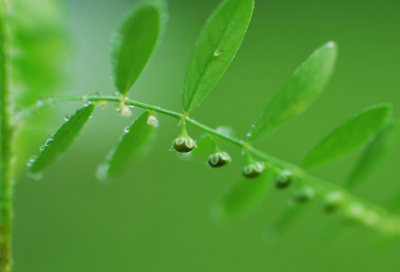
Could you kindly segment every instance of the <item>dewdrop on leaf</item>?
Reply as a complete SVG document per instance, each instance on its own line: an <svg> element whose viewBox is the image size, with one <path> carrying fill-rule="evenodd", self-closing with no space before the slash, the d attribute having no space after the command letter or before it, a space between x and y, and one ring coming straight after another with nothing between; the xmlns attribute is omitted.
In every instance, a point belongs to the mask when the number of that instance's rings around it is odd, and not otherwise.
<svg viewBox="0 0 400 272"><path fill-rule="evenodd" d="M98 100L97 105L98 105L102 108L100 109L104 109L107 105L107 101L103 100L99 101Z"/></svg>

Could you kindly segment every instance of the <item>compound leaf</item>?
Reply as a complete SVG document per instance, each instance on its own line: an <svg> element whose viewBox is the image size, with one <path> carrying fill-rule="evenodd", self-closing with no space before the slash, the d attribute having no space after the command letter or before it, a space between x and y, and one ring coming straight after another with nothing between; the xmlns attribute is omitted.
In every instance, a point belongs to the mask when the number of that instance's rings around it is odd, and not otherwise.
<svg viewBox="0 0 400 272"><path fill-rule="evenodd" d="M61 157L70 147L76 139L80 134L82 130L85 126L93 112L95 106L94 104L90 104L80 109L59 128L56 133L51 136L45 143L41 148L41 152L39 154L36 159L31 159L30 163L30 172L34 173L38 173Z"/></svg>
<svg viewBox="0 0 400 272"><path fill-rule="evenodd" d="M289 80L268 105L256 121L250 133L250 141L254 141L266 135L295 118L300 114L321 94L332 74L335 65L337 53L337 45L333 42L328 42L313 53L295 72Z"/></svg>
<svg viewBox="0 0 400 272"><path fill-rule="evenodd" d="M348 178L345 186L348 188L352 188L359 184L367 178L380 164L383 160L387 158L389 154L393 151L394 147L398 142L399 138L399 131L398 124L392 121L378 133L374 139L370 142Z"/></svg>
<svg viewBox="0 0 400 272"><path fill-rule="evenodd" d="M146 124L150 113L145 112L133 122L129 128L125 129L125 134L123 135L117 148L110 153L108 162L100 166L98 172L98 179L104 179L108 177L114 177L123 172L132 162L141 158L149 152L156 137L157 127L153 125Z"/></svg>
<svg viewBox="0 0 400 272"><path fill-rule="evenodd" d="M266 169L264 173L258 177L250 179L244 178L234 186L217 206L218 216L225 217L229 217L249 210L261 204L267 195L271 186L272 179L272 175Z"/></svg>
<svg viewBox="0 0 400 272"><path fill-rule="evenodd" d="M368 108L358 114L336 129L324 139L307 155L302 164L302 168L310 168L330 162L343 157L360 148L371 140L377 132L387 124L392 112L392 107L386 104L382 104Z"/></svg>
<svg viewBox="0 0 400 272"><path fill-rule="evenodd" d="M224 0L209 18L202 31L198 40L188 67L184 84L183 101L183 108L187 113L195 108L202 102L219 80L230 64L240 46L251 19L254 5L254 0Z"/></svg>
<svg viewBox="0 0 400 272"><path fill-rule="evenodd" d="M159 43L165 28L166 22L166 9L165 4L162 0L145 1L135 7L125 19L117 31L113 36L111 40L112 54L112 61L111 61L114 84L118 92L125 95L131 88L138 78L145 67L153 52Z"/></svg>

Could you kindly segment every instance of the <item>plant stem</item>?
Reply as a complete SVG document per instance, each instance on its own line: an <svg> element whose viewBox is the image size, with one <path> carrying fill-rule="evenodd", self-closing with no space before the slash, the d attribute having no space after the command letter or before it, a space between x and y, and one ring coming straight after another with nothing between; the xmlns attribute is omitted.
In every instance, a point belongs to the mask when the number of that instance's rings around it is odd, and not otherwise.
<svg viewBox="0 0 400 272"><path fill-rule="evenodd" d="M7 272L11 271L12 259L11 253L12 233L13 201L13 183L12 160L12 140L14 129L11 124L10 101L8 71L8 47L7 22L6 20L7 6L4 0L0 2L0 133L1 137L0 142L0 219L1 224L0 227L0 272Z"/></svg>
<svg viewBox="0 0 400 272"><path fill-rule="evenodd" d="M216 136L234 144L255 156L265 161L275 169L280 170L289 170L294 174L296 182L302 185L307 185L312 187L315 191L316 195L324 199L332 192L339 192L345 197L342 206L349 212L352 205L362 205L364 212L361 217L361 221L365 226L377 229L384 233L394 235L400 235L400 217L390 213L381 207L360 199L343 188L308 174L297 166L271 156L251 146L250 143L244 141L219 132L218 131L191 119L183 114L178 113L155 106L131 100L126 100L125 104L134 106L164 114L180 120L184 119L189 124L200 129L209 134ZM92 95L88 96L74 96L51 98L51 102L47 101L50 104L67 101L86 101L95 102L106 101L120 103L120 98L113 96L108 96ZM29 113L38 110L38 106L28 110ZM44 107L47 103L42 103ZM349 215L344 213L344 217Z"/></svg>

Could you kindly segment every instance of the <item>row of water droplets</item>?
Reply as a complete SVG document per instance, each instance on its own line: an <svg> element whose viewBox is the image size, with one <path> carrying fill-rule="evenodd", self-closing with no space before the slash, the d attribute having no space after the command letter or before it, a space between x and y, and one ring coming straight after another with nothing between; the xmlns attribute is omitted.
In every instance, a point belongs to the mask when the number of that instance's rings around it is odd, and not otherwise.
<svg viewBox="0 0 400 272"><path fill-rule="evenodd" d="M42 152L48 147L49 147L52 141L54 141L55 135L56 137L57 132L54 133L49 135L44 144L40 146L39 150ZM33 173L29 171L28 170L27 175L30 178L37 179L35 180L41 179L43 175L40 173ZM37 155L32 155L28 160L26 164L28 167L32 167L32 166L36 161L38 157ZM86 96L83 97L84 107L86 107L92 104L92 102L88 100ZM46 104L42 100L38 100L36 104L38 107L42 107ZM67 122L71 119L71 115L65 115L64 117L64 121ZM54 98L51 98L50 102L54 104ZM81 109L77 107L76 112L77 112ZM49 103L49 99L47 99L47 103ZM89 118L93 118L92 114Z"/></svg>

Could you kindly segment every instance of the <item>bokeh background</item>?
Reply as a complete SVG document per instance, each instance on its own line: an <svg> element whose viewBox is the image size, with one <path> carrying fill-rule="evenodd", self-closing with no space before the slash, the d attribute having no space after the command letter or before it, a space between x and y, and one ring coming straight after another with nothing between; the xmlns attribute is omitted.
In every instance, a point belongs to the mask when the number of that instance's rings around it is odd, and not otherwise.
<svg viewBox="0 0 400 272"><path fill-rule="evenodd" d="M221 224L214 221L209 210L239 178L244 159L237 147L225 145L234 162L223 169L214 170L205 166L205 158L184 162L168 149L179 132L176 121L160 115L159 137L153 150L147 157L132 167L127 174L106 184L98 182L95 177L96 168L115 145L123 131L142 111L135 108L132 118L120 118L111 104L104 110L97 110L81 138L64 158L48 169L42 180L27 179L22 171L17 181L14 248L15 272L114 271L370 271L398 271L400 267L397 243L385 248L375 242L374 233L359 228L347 228L329 244L321 244L324 229L334 221L316 205L308 211L286 233L272 244L267 232L268 226L285 211L290 193L273 190L265 203L256 211ZM243 138L258 115L294 71L317 47L332 39L339 44L339 56L336 71L325 93L304 115L256 145L272 155L298 164L308 150L334 128L365 107L382 102L391 102L395 108L395 116L399 118L400 92L400 2L371 0L337 1L304 0L296 1L258 0L251 25L240 50L226 74L200 107L193 112L192 117L211 126L232 125L237 136ZM169 0L170 19L164 41L130 94L130 98L181 112L181 93L185 71L196 39L206 18L218 4L220 0ZM73 43L73 60L70 68L71 76L67 94L92 93L113 94L113 88L109 76L109 36L135 0L66 0L65 5ZM400 156L397 149L383 167L355 193L368 200L384 205L400 188ZM359 154L314 172L318 176L340 185ZM62 123L65 113L73 113L78 104L62 105L60 111L48 111L57 121L48 129L53 131ZM193 138L202 134L196 128L188 128Z"/></svg>

